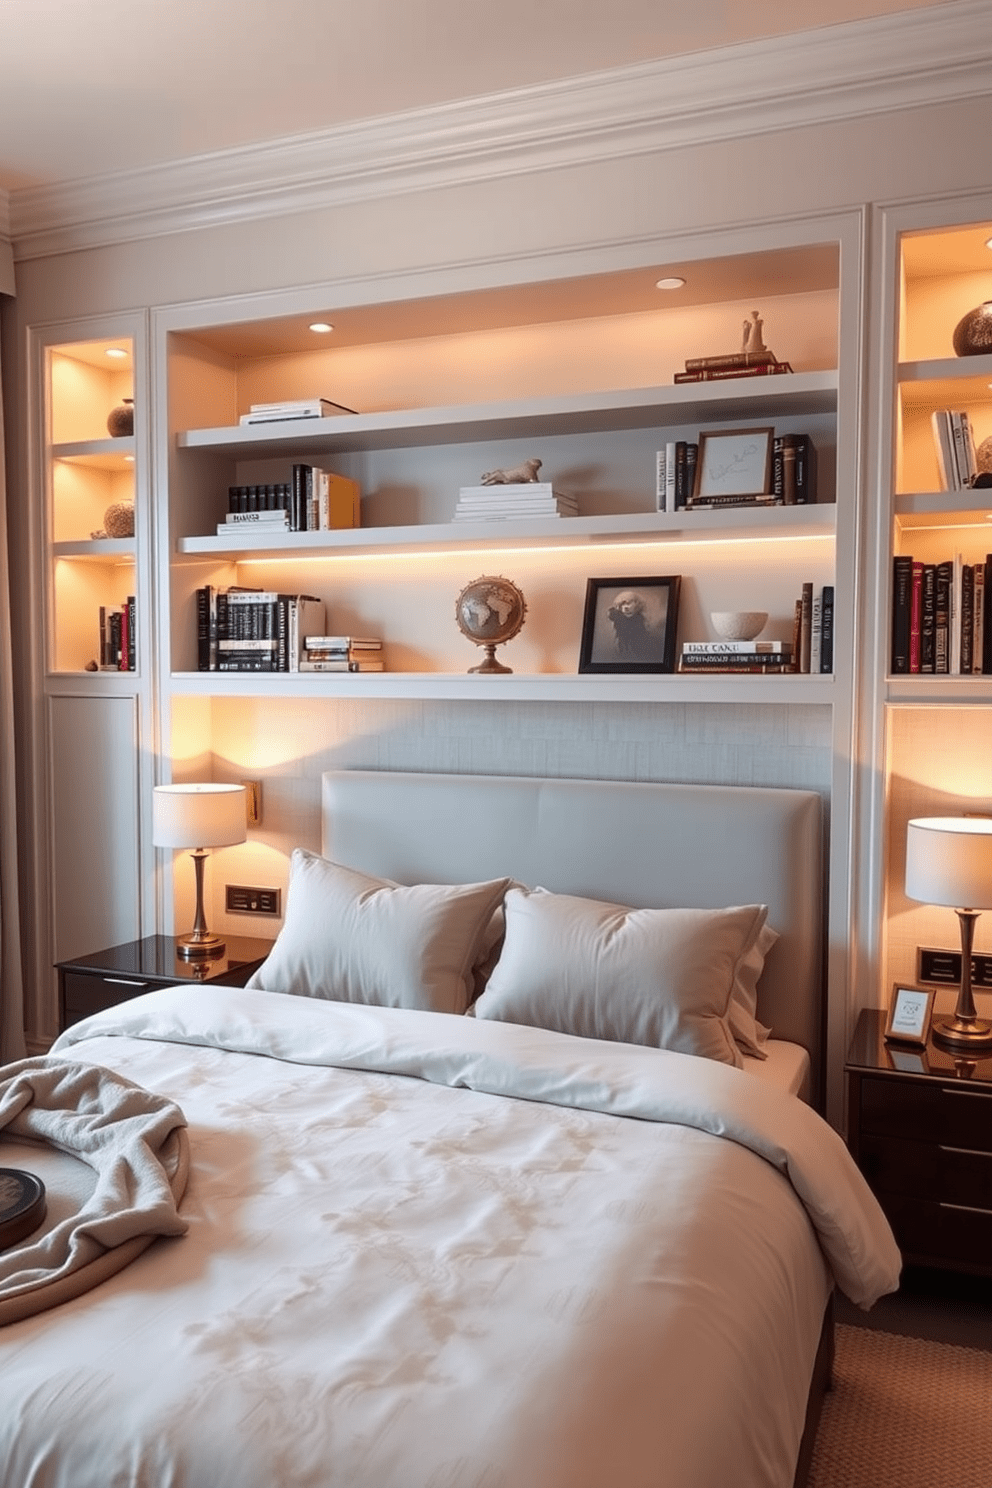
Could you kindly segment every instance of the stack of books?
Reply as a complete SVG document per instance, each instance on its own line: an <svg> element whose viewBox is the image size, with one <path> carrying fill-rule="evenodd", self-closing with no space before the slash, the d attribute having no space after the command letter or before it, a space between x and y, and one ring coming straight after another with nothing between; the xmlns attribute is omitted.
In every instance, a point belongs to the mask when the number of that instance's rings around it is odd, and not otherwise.
<svg viewBox="0 0 992 1488"><path fill-rule="evenodd" d="M975 563L965 561L960 551L951 558L926 562L903 553L893 557L893 601L891 647L891 672L896 675L915 674L992 675L992 552Z"/></svg>
<svg viewBox="0 0 992 1488"><path fill-rule="evenodd" d="M246 425L327 417L331 415L353 414L357 411L320 397L310 399L277 401L270 403L252 404L248 413L240 416L240 425Z"/></svg>
<svg viewBox="0 0 992 1488"><path fill-rule="evenodd" d="M793 369L788 362L779 361L771 351L766 350L759 352L740 352L686 359L684 372L674 373L674 384L691 383L734 378L776 375L791 373Z"/></svg>
<svg viewBox="0 0 992 1488"><path fill-rule="evenodd" d="M745 641L719 641L688 641L683 644L679 670L684 673L766 674L795 672L797 668L792 644L788 642L755 640Z"/></svg>
<svg viewBox="0 0 992 1488"><path fill-rule="evenodd" d="M476 521L539 518L555 518L577 515L578 504L575 498L556 492L549 482L525 482L499 485L484 485L460 488L459 499L455 513L454 521Z"/></svg>
<svg viewBox="0 0 992 1488"><path fill-rule="evenodd" d="M834 585L825 585L819 588L808 580L803 585L795 606L793 649L797 662L796 670L803 674L833 674L834 626Z"/></svg>
<svg viewBox="0 0 992 1488"><path fill-rule="evenodd" d="M304 649L299 665L300 671L325 672L364 672L381 671L385 669L382 657L382 641L377 638L367 638L344 635L315 635L304 636Z"/></svg>
<svg viewBox="0 0 992 1488"><path fill-rule="evenodd" d="M224 590L206 584L196 591L197 627L197 663L199 671L268 672L294 672L299 670L304 649L303 638L325 628L325 603L315 596L237 587Z"/></svg>

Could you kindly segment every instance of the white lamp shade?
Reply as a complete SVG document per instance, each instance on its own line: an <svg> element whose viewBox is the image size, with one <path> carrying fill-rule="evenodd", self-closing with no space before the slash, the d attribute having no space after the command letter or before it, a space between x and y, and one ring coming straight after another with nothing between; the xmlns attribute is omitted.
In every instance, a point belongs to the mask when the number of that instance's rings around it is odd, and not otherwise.
<svg viewBox="0 0 992 1488"><path fill-rule="evenodd" d="M205 783L155 787L153 794L153 841L156 846L174 848L211 848L241 843L247 839L245 793L242 785Z"/></svg>
<svg viewBox="0 0 992 1488"><path fill-rule="evenodd" d="M981 818L916 818L908 822L905 889L907 896L922 903L974 910L992 909L992 820Z"/></svg>

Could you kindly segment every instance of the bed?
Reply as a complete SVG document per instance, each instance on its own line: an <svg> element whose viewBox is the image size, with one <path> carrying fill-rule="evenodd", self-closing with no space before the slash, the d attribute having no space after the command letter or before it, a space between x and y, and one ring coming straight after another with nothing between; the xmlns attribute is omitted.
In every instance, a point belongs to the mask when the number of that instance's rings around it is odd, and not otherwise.
<svg viewBox="0 0 992 1488"><path fill-rule="evenodd" d="M835 1285L864 1307L898 1284L899 1257L886 1222L839 1139L813 1110L820 1084L823 830L819 797L798 791L335 770L323 779L323 853L294 853L284 926L272 955L245 990L201 985L154 992L72 1026L51 1051L67 1078L125 1081L171 1112L189 1152L175 1232L164 1231L121 1270L73 1299L0 1327L0 1483L3 1488L275 1488L780 1488L801 1481L829 1356L830 1301ZM0 1165L39 1151L0 1130ZM655 974L665 995L643 992Z"/></svg>

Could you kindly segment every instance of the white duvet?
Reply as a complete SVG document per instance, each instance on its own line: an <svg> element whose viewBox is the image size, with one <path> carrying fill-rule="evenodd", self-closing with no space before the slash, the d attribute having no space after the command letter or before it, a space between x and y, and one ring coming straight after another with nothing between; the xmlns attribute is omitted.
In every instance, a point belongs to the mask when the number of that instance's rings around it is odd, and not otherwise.
<svg viewBox="0 0 992 1488"><path fill-rule="evenodd" d="M636 1488L789 1488L817 1338L832 1279L863 1306L898 1283L899 1257L886 1223L837 1136L803 1104L737 1070L695 1058L447 1015L362 1007L210 986L158 991L72 1027L56 1046L61 1057L108 1066L178 1102L189 1123L191 1174L182 1209L189 1233L155 1243L121 1274L78 1300L0 1331L0 1482L4 1488Z"/></svg>

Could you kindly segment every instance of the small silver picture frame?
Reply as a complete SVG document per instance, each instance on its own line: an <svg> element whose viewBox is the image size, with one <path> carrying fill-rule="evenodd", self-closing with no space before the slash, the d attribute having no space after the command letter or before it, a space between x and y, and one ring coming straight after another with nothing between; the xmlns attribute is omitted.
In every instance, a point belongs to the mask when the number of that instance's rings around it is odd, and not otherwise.
<svg viewBox="0 0 992 1488"><path fill-rule="evenodd" d="M893 991L884 1037L887 1042L924 1046L927 1042L936 991L904 986L896 986Z"/></svg>

